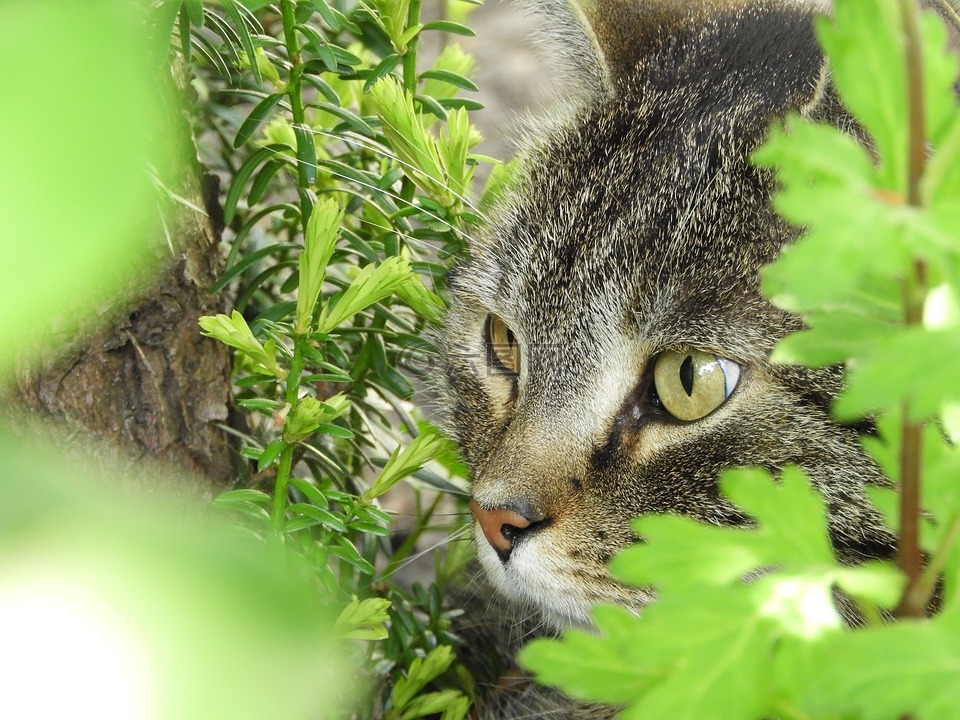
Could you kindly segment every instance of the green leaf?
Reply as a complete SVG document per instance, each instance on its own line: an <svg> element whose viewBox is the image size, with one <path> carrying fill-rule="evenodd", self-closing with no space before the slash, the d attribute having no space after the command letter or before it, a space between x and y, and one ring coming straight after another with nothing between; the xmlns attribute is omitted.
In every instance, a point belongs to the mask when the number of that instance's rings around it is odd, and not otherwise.
<svg viewBox="0 0 960 720"><path fill-rule="evenodd" d="M192 60L192 37L191 20L184 4L180 9L178 20L178 27L180 43L184 60L189 64Z"/></svg>
<svg viewBox="0 0 960 720"><path fill-rule="evenodd" d="M392 531L388 528L375 524L367 523L360 521L351 521L349 525L352 530L356 530L366 534L382 537L389 537L392 535Z"/></svg>
<svg viewBox="0 0 960 720"><path fill-rule="evenodd" d="M401 716L401 720L411 720L429 715L439 714L452 704L459 701L463 696L459 691L451 689L419 695L410 702Z"/></svg>
<svg viewBox="0 0 960 720"><path fill-rule="evenodd" d="M382 495L402 480L417 471L426 463L442 452L447 451L450 442L437 433L433 432L424 432L418 436L405 448L398 446L393 452L374 484L363 494L362 499L368 503Z"/></svg>
<svg viewBox="0 0 960 720"><path fill-rule="evenodd" d="M773 567L794 571L805 571L812 567L837 568L829 540L822 497L812 489L803 475L796 468L785 468L779 486L773 482L768 473L759 469L726 471L720 478L721 491L757 521L757 528L733 528L701 523L681 516L653 514L634 521L634 528L645 541L618 554L611 563L611 571L618 579L637 586L656 585L662 592L687 593L703 587L737 584L751 571Z"/></svg>
<svg viewBox="0 0 960 720"><path fill-rule="evenodd" d="M956 83L960 73L960 60L951 44L951 35L946 25L934 11L923 11L920 21L920 28L922 39L925 121L926 134L935 149L939 150L942 141L952 124L958 119L956 100ZM960 18L954 2L953 14Z"/></svg>
<svg viewBox="0 0 960 720"><path fill-rule="evenodd" d="M316 429L316 432L338 438L343 439L352 439L354 436L354 432L350 429L327 423L319 423Z"/></svg>
<svg viewBox="0 0 960 720"><path fill-rule="evenodd" d="M956 199L960 194L960 168L957 163L960 158L960 111L954 115L951 125L944 133L944 137L936 151L930 159L925 171L923 179L924 196L932 206L947 206L956 207Z"/></svg>
<svg viewBox="0 0 960 720"><path fill-rule="evenodd" d="M354 597L351 601L341 612L334 625L333 632L335 636L351 639L381 640L388 638L388 632L384 626L389 619L388 609L392 606L390 600L379 598L368 598L362 601Z"/></svg>
<svg viewBox="0 0 960 720"><path fill-rule="evenodd" d="M345 212L333 198L321 198L315 205L308 221L304 240L305 246L299 261L299 286L297 296L297 306L294 329L297 334L310 333L313 315L325 277L326 269L334 251Z"/></svg>
<svg viewBox="0 0 960 720"><path fill-rule="evenodd" d="M460 697L448 704L441 717L440 720L464 720L466 717L471 705L470 697L461 695Z"/></svg>
<svg viewBox="0 0 960 720"><path fill-rule="evenodd" d="M275 440L266 447L260 457L257 466L258 472L262 472L267 468L272 465L286 445L282 440Z"/></svg>
<svg viewBox="0 0 960 720"><path fill-rule="evenodd" d="M310 502L319 507L325 508L329 505L326 497L319 488L303 478L290 477L290 485L294 487L302 493Z"/></svg>
<svg viewBox="0 0 960 720"><path fill-rule="evenodd" d="M239 38L254 76L254 81L258 86L262 85L262 79L260 67L256 59L257 53L242 10L237 0L219 0L231 22Z"/></svg>
<svg viewBox="0 0 960 720"><path fill-rule="evenodd" d="M954 615L921 621L901 621L890 627L873 628L831 638L805 673L795 679L799 707L811 717L856 717L865 720L888 720L908 715L918 720L941 720L960 716L960 649L960 628Z"/></svg>
<svg viewBox="0 0 960 720"><path fill-rule="evenodd" d="M579 631L567 631L560 640L533 640L523 648L518 658L521 665L534 671L541 682L559 687L576 699L620 704L631 702L654 683L662 679L664 674L649 669L646 654L637 641L637 618L621 608L602 606L594 608L594 616L605 633L603 637Z"/></svg>
<svg viewBox="0 0 960 720"><path fill-rule="evenodd" d="M420 74L419 80L433 79L448 83L462 89L473 91L477 91L479 89L476 84L466 77L458 73L449 70L436 69L426 71Z"/></svg>
<svg viewBox="0 0 960 720"><path fill-rule="evenodd" d="M305 396L293 407L285 422L283 432L285 441L292 444L302 441L315 432L324 432L331 434L328 429L337 427L327 424L332 420L340 416L350 408L350 402L342 393L338 394L322 402L311 396ZM353 435L341 427L336 431L349 433L348 437Z"/></svg>
<svg viewBox="0 0 960 720"><path fill-rule="evenodd" d="M838 310L832 312L813 313L807 316L807 323L812 329L790 335L779 343L771 354L771 360L776 363L803 364L809 367L820 367L842 363L870 348L871 344L894 333L895 329L890 323L865 314Z"/></svg>
<svg viewBox="0 0 960 720"><path fill-rule="evenodd" d="M906 78L899 6L896 0L877 0L871 3L857 2L843 2L835 4L833 21L823 20L818 27L818 35L830 61L831 76L846 105L871 133L878 151L880 187L901 193L906 187L907 139L907 111ZM864 83L864 76L871 79L869 83Z"/></svg>
<svg viewBox="0 0 960 720"><path fill-rule="evenodd" d="M284 403L266 398L243 398L236 401L238 406L243 408L261 412L268 415L272 415L276 412L284 407Z"/></svg>
<svg viewBox="0 0 960 720"><path fill-rule="evenodd" d="M316 146L312 130L307 125L295 124L293 128L296 139L296 152L298 173L301 187L311 187L316 181L318 167L317 162Z"/></svg>
<svg viewBox="0 0 960 720"><path fill-rule="evenodd" d="M296 515L316 520L324 526L339 533L347 533L347 528L342 517L340 517L325 509L312 505L301 503L295 503L289 506L288 511Z"/></svg>
<svg viewBox="0 0 960 720"><path fill-rule="evenodd" d="M795 114L786 119L783 129L774 125L765 144L754 153L753 160L760 165L776 168L780 179L788 185L795 185L813 181L851 188L866 192L871 189L874 172L873 164L869 154L855 138L831 126L806 121ZM810 218L816 218L816 208L806 208Z"/></svg>
<svg viewBox="0 0 960 720"><path fill-rule="evenodd" d="M450 72L471 82L470 78L474 67L473 57L464 51L457 43L447 44L436 61L433 70ZM451 97L458 92L459 86L437 79L432 79L427 76L421 75L422 86L421 94L440 100Z"/></svg>
<svg viewBox="0 0 960 720"><path fill-rule="evenodd" d="M264 492L252 489L237 489L224 492L217 496L214 502L240 501L256 503L268 505L272 502L272 498Z"/></svg>
<svg viewBox="0 0 960 720"><path fill-rule="evenodd" d="M364 64L364 60L353 53L337 45L329 45L335 56L338 63L348 66L353 67Z"/></svg>
<svg viewBox="0 0 960 720"><path fill-rule="evenodd" d="M391 73L401 60L401 56L396 53L391 53L382 59L370 73L365 82L363 88L363 92L367 93L377 81Z"/></svg>
<svg viewBox="0 0 960 720"><path fill-rule="evenodd" d="M199 28L204 25L204 15L202 3L202 0L183 0L183 7L185 8L190 20L191 24Z"/></svg>
<svg viewBox="0 0 960 720"><path fill-rule="evenodd" d="M372 128L364 121L355 114L345 109L331 103L317 102L310 105L310 106L328 113L337 117L341 120L352 130L370 139L376 139L376 134Z"/></svg>
<svg viewBox="0 0 960 720"><path fill-rule="evenodd" d="M414 101L419 104L421 111L429 112L441 121L447 121L447 114L441 102L432 97L421 94L415 94L413 97Z"/></svg>
<svg viewBox="0 0 960 720"><path fill-rule="evenodd" d="M602 640L580 633L568 633L564 641L575 635L577 643L561 655L530 652L535 644L522 651L520 660L546 681L561 681L565 687L572 686L577 697L616 703L634 702L620 717L650 720L752 720L763 716L768 704L764 689L768 655L775 640L773 623L758 616L748 588L741 588L677 595L668 603L656 603L645 608L643 618L630 618L623 610L595 610L595 617L606 650L594 645ZM586 670L576 674L573 665L580 657L587 660Z"/></svg>
<svg viewBox="0 0 960 720"><path fill-rule="evenodd" d="M220 291L234 279L263 259L272 255L282 255L288 251L301 248L296 243L277 243L245 255L242 260L231 266L225 271L223 276L212 287L210 292L215 293Z"/></svg>
<svg viewBox="0 0 960 720"><path fill-rule="evenodd" d="M934 331L914 327L901 329L885 338L880 338L860 355L855 365L849 368L846 388L835 404L835 412L839 418L854 419L880 411L894 410L904 401L909 401L911 417L918 420L935 417L944 402L960 401L960 387L952 373L936 372L938 368L954 367L960 357L960 334L955 329Z"/></svg>
<svg viewBox="0 0 960 720"><path fill-rule="evenodd" d="M285 160L271 160L266 162L253 179L247 198L248 205L252 206L258 203L269 187L272 180L279 171L288 165Z"/></svg>
<svg viewBox="0 0 960 720"><path fill-rule="evenodd" d="M485 105L481 102L473 99L465 98L454 98L441 98L437 100L438 105L447 110L453 110L464 109L468 111L475 111L484 109ZM497 162L492 158L488 158L478 155L473 155L470 157L485 158L485 162Z"/></svg>
<svg viewBox="0 0 960 720"><path fill-rule="evenodd" d="M416 38L418 37L424 26L419 24L407 28L397 39L395 43L395 47L405 50L408 44Z"/></svg>
<svg viewBox="0 0 960 720"><path fill-rule="evenodd" d="M285 371L277 365L275 342L270 340L262 344L255 338L242 315L234 309L231 316L220 314L213 316L205 316L200 318L201 334L216 339L225 344L235 348L246 355L257 365L259 370L279 378L285 377Z"/></svg>
<svg viewBox="0 0 960 720"><path fill-rule="evenodd" d="M399 679L394 687L392 697L394 709L402 712L407 708L421 690L431 681L446 671L453 661L454 657L452 649L445 645L439 645L422 658L418 657L413 660L405 676Z"/></svg>
<svg viewBox="0 0 960 720"><path fill-rule="evenodd" d="M447 21L434 21L423 24L422 31L433 30L469 37L475 37L474 31L468 27L459 23Z"/></svg>
<svg viewBox="0 0 960 720"><path fill-rule="evenodd" d="M237 148L245 144L266 118L282 99L284 95L281 93L275 93L269 95L258 103L241 125L234 141L234 147Z"/></svg>
<svg viewBox="0 0 960 720"><path fill-rule="evenodd" d="M343 16L336 10L328 6L325 0L311 0L311 4L331 30L335 33L339 33L343 27Z"/></svg>
<svg viewBox="0 0 960 720"><path fill-rule="evenodd" d="M406 258L395 256L388 258L378 266L366 265L356 276L350 285L336 301L325 306L318 321L318 330L323 333L332 332L346 320L369 306L387 299L403 286L409 283L412 276L409 262Z"/></svg>
<svg viewBox="0 0 960 720"><path fill-rule="evenodd" d="M761 470L728 471L720 479L721 491L755 520L755 527L721 527L678 516L647 516L634 523L644 542L620 553L611 564L611 573L621 581L655 589L657 599L636 618L624 610L595 610L595 620L602 637L567 633L559 650L545 640L522 654L520 659L546 681L558 684L578 698L616 703L633 702L623 717L653 720L775 717L767 670L776 649L842 633L843 622L832 600L835 585L854 597L887 607L896 602L903 587L900 573L887 564L875 563L854 567L840 566L832 554L823 500L796 468L785 468L778 484ZM575 665L586 657L596 672L578 672Z"/></svg>
<svg viewBox="0 0 960 720"><path fill-rule="evenodd" d="M270 144L259 149L250 155L235 173L224 202L224 220L228 225L232 222L240 197L247 182L256 169L267 160L277 157L282 157L289 148L280 144Z"/></svg>
<svg viewBox="0 0 960 720"><path fill-rule="evenodd" d="M329 546L328 549L330 553L338 557L357 569L365 575L372 576L375 572L375 568L365 559L360 555L356 548L347 538L342 535L338 535L335 539L337 545Z"/></svg>

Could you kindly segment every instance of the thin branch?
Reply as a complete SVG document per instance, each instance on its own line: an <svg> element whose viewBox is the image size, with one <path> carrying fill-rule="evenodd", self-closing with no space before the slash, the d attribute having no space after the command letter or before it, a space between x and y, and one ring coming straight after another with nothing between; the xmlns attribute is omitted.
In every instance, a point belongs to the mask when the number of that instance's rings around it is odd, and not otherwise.
<svg viewBox="0 0 960 720"><path fill-rule="evenodd" d="M897 610L898 617L924 617L925 603L918 606L915 602L923 571L919 534L923 424L911 420L909 402L902 404L900 470L901 497L900 502L900 528L898 548L898 562L907 578L907 584ZM910 206L920 207L922 203L920 185L924 170L926 157L922 54L916 0L901 0L906 62L906 83L908 118L908 160L907 195ZM926 268L921 261L915 260L910 272L902 282L905 310L905 322L908 327L922 324L923 303L926 293Z"/></svg>

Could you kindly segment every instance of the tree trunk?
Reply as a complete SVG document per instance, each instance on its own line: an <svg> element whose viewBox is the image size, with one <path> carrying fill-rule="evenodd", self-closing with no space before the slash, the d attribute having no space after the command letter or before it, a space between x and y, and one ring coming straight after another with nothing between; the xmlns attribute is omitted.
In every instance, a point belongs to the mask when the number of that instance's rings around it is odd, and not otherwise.
<svg viewBox="0 0 960 720"><path fill-rule="evenodd" d="M144 470L144 465L190 472L222 485L234 476L234 456L227 433L218 426L227 422L230 411L230 356L226 347L198 334L198 317L224 311L224 297L210 296L209 289L222 272L223 262L219 247L222 226L216 178L205 174L197 158L191 130L184 108L185 93L189 90L187 69L175 63L171 73L176 90L165 95L173 99L162 133L180 141L166 144L181 150L162 160L167 166L159 169L165 188L158 188L158 212L163 219L164 238L157 244L161 255L149 278L131 278L127 305L108 314L113 320L77 341L47 364L22 369L18 378L19 404L35 417L51 420L58 440Z"/></svg>

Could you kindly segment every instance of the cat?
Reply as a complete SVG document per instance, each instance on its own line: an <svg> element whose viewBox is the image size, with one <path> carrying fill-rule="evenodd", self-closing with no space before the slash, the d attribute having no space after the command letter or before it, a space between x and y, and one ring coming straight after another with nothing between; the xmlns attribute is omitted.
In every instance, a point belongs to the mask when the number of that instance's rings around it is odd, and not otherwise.
<svg viewBox="0 0 960 720"><path fill-rule="evenodd" d="M462 628L479 668L486 643L504 662L478 671L490 687L476 711L476 718L609 717L613 709L578 705L510 670L510 656L530 633L590 626L590 606L601 601L640 611L652 598L647 590L622 586L609 578L605 563L635 539L629 521L645 513L679 513L711 523L742 524L746 518L717 492L716 478L724 468L801 466L827 501L831 541L844 563L894 554L894 539L864 495L865 485L887 482L858 440L871 425L843 426L832 419L828 408L842 386L842 369L771 365L768 354L780 339L803 326L800 318L775 308L761 293L758 271L799 234L770 207L776 178L749 161L770 125L793 111L858 135L860 131L831 88L830 73L813 32L814 17L829 10L826 3L796 0L542 0L530 4L543 18L573 92L566 117L533 133L520 157L522 171L486 229L451 275L449 309L442 338L443 390L447 425L472 473L477 556L492 593L467 594L468 622Z"/></svg>

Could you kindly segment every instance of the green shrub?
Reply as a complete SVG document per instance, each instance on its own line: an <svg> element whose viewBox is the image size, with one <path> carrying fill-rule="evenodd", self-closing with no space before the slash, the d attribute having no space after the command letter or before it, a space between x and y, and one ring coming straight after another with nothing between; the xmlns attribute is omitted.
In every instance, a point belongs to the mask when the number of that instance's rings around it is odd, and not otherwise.
<svg viewBox="0 0 960 720"><path fill-rule="evenodd" d="M206 163L225 179L223 206L230 246L226 272L215 290L237 293L232 314L200 318L201 332L235 349L236 404L246 413L247 429L236 431L251 470L215 502L242 517L246 528L285 551L313 580L326 602L341 610L337 630L367 662L369 692L354 711L369 717L380 704L389 718L411 718L442 713L445 720L465 717L473 684L467 672L456 664L450 622L457 612L441 603L444 586L468 558L467 543L452 543L436 559L436 584L407 591L391 581L427 529L465 533L463 526L433 520L442 496L419 491L426 486L459 494L462 515L465 473L452 449L410 401L417 379L427 381L433 348L424 331L439 318L448 260L463 249L464 239L479 217L469 198L476 164L488 160L471 152L480 139L467 114L481 105L460 93L477 89L469 77L473 59L450 42L429 69L418 62L418 42L424 33L473 34L453 19L422 23L419 0L241 2L222 0L217 8L194 1L171 0L156 11L172 32L174 49L194 64L200 99L196 119ZM417 502L415 525L403 543L391 546L391 517L377 499L410 477ZM471 3L457 2L450 9L463 19Z"/></svg>

